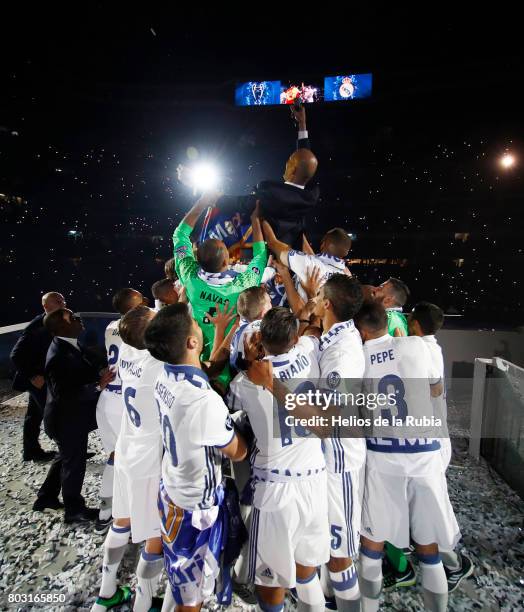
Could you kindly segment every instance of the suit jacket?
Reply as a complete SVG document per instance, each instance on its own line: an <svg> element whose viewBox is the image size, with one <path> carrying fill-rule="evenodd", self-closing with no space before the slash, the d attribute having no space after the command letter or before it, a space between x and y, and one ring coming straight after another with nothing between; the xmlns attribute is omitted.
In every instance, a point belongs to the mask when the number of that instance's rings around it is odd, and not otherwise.
<svg viewBox="0 0 524 612"><path fill-rule="evenodd" d="M96 388L99 377L98 365L89 353L83 349L79 350L66 341L55 337L52 341L48 351L45 367L45 377L47 385L47 399L44 414L44 424L46 433L52 438L56 438L57 425L70 427L72 431L76 429L85 428L89 431L96 428L96 406L99 393Z"/></svg>
<svg viewBox="0 0 524 612"><path fill-rule="evenodd" d="M20 391L26 391L33 387L30 382L31 378L37 375L44 375L45 364L47 352L52 340L52 335L43 327L44 312L33 319L24 330L22 334L17 341L10 354L10 358L16 369L16 373L13 382L13 389Z"/></svg>
<svg viewBox="0 0 524 612"><path fill-rule="evenodd" d="M224 196L219 200L217 205L221 212L232 215L236 212L240 212L248 223L247 217L253 212L257 200L259 200L264 218L270 223L278 238L295 249L302 250L302 235L305 229L305 216L317 205L320 195L318 186L307 186L303 189L278 181L265 180L257 185L253 194L246 196ZM309 139L297 139L297 148L311 149Z"/></svg>

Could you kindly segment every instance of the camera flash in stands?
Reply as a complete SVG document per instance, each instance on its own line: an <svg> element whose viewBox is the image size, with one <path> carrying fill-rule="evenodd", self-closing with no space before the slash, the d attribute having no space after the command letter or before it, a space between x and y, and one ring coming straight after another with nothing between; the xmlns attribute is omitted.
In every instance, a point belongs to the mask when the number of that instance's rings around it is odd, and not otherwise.
<svg viewBox="0 0 524 612"><path fill-rule="evenodd" d="M516 161L514 156L510 153L506 153L501 157L500 162L503 168L508 169L514 166Z"/></svg>
<svg viewBox="0 0 524 612"><path fill-rule="evenodd" d="M190 170L190 178L192 187L196 191L206 191L217 188L219 183L220 177L218 170L215 166L209 163L202 163L194 165Z"/></svg>

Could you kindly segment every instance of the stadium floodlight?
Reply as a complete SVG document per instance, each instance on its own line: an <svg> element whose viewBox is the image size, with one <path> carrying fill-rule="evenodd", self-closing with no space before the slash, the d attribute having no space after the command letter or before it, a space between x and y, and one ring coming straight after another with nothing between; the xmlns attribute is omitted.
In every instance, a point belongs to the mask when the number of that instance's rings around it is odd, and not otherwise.
<svg viewBox="0 0 524 612"><path fill-rule="evenodd" d="M501 157L500 162L501 166L506 169L508 169L514 166L516 161L515 157L511 154L510 153L506 153Z"/></svg>
<svg viewBox="0 0 524 612"><path fill-rule="evenodd" d="M209 162L202 162L189 167L190 168L183 168L182 173L179 168L178 176L180 180L187 185L192 188L195 192L200 191L200 192L207 191L218 188L220 181L220 173L215 165Z"/></svg>

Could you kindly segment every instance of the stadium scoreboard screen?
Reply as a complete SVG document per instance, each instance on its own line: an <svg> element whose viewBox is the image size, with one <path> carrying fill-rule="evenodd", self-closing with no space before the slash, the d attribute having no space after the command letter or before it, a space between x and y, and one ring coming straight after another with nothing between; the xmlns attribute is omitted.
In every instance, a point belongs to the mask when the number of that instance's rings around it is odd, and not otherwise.
<svg viewBox="0 0 524 612"><path fill-rule="evenodd" d="M297 80L249 81L238 84L235 93L235 101L237 106L258 106L292 104L298 98L305 103L332 102L348 102L353 100L369 98L372 92L372 73L350 74L332 76L327 76L320 80Z"/></svg>

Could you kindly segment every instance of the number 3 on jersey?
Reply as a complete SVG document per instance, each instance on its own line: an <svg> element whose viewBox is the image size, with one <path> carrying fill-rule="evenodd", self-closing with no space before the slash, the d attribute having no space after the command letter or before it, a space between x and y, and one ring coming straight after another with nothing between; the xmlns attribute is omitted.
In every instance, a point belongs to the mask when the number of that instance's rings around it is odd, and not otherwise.
<svg viewBox="0 0 524 612"><path fill-rule="evenodd" d="M136 389L129 387L127 387L124 392L124 400L125 404L129 417L131 421L136 428L140 427L141 421L140 415L133 405L131 401L135 398L136 394Z"/></svg>

